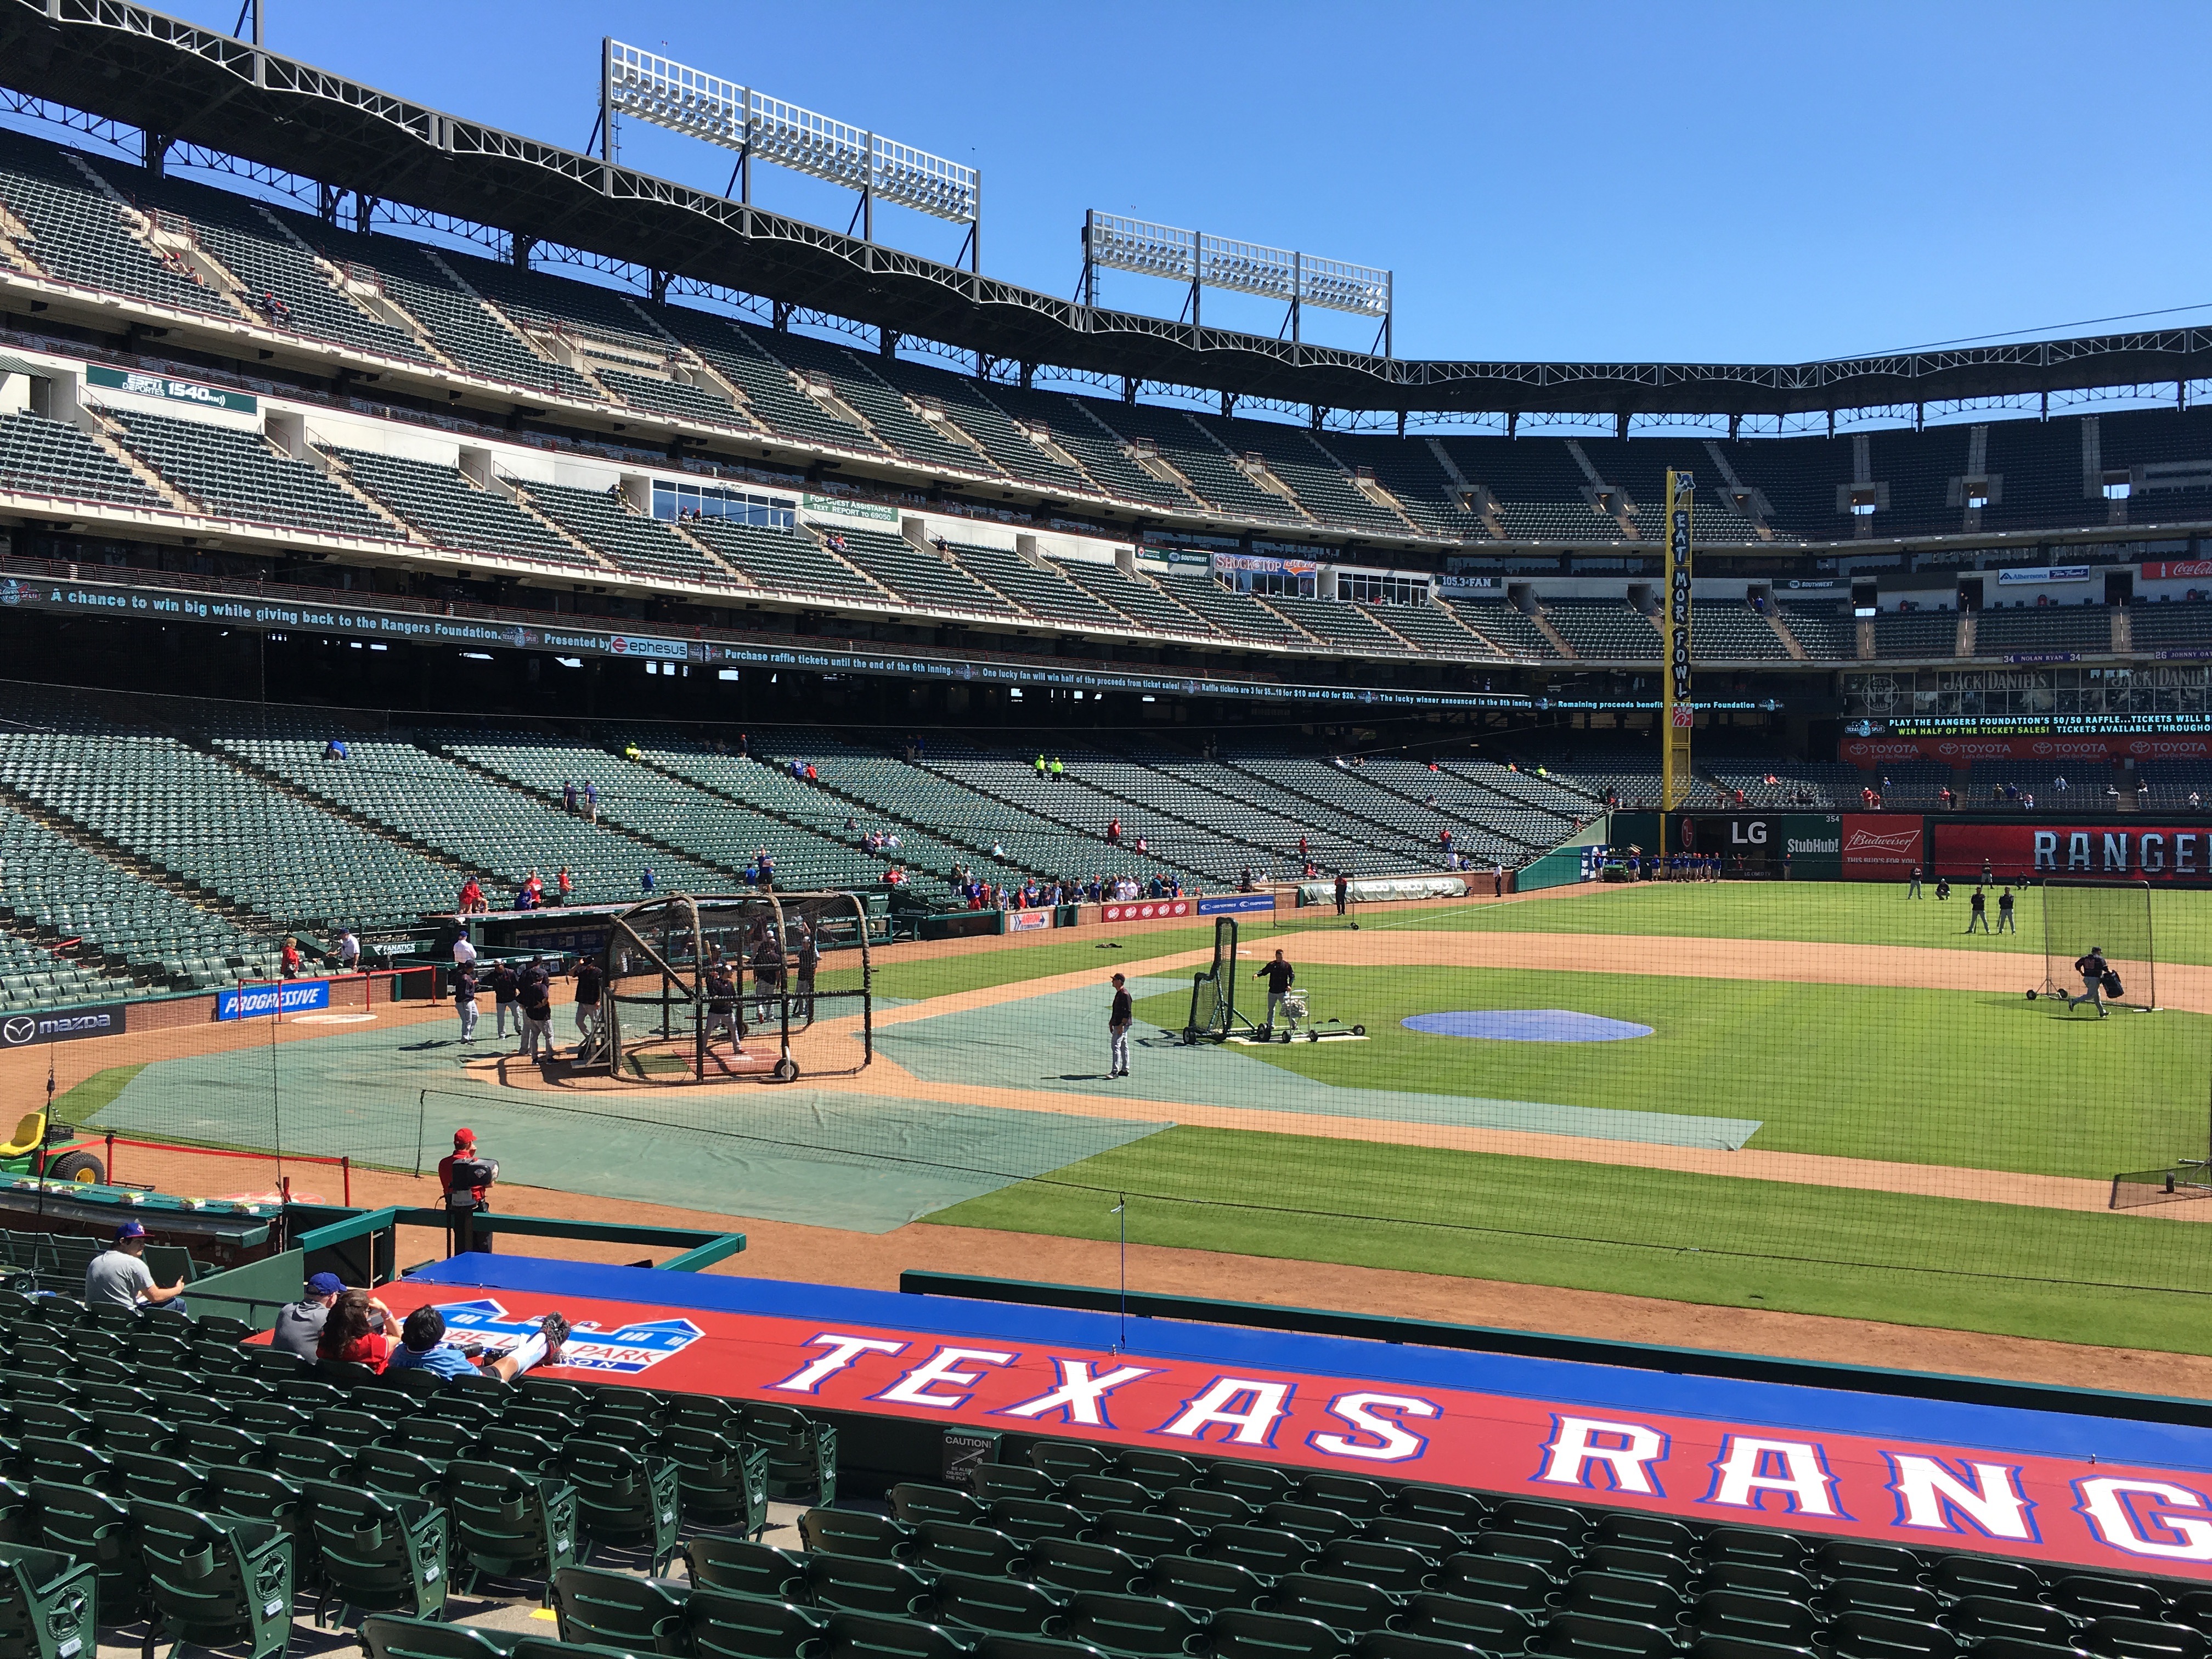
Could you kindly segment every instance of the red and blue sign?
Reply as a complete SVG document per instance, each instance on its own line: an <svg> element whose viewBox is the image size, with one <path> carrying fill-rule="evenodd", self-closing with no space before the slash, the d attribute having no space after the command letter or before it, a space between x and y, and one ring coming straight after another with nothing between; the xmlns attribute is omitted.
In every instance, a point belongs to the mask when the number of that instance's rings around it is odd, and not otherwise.
<svg viewBox="0 0 2212 1659"><path fill-rule="evenodd" d="M438 1304L504 1341L523 1338L557 1308L622 1363L573 1340L562 1370L596 1370L617 1382L649 1367L653 1388L1052 1436L1574 1500L1694 1520L1772 1524L1796 1531L1974 1550L2038 1561L2212 1579L2212 1431L2160 1424L1201 1325L807 1285L477 1255L437 1264L384 1292L400 1312L471 1284L500 1291L496 1300Z"/></svg>
<svg viewBox="0 0 2212 1659"><path fill-rule="evenodd" d="M703 1334L700 1327L687 1318L623 1322L575 1322L564 1345L561 1369L617 1376L638 1375L684 1351ZM517 1348L538 1334L545 1310L525 1318L514 1317L497 1300L482 1299L451 1304L434 1304L443 1318L450 1338L497 1353Z"/></svg>

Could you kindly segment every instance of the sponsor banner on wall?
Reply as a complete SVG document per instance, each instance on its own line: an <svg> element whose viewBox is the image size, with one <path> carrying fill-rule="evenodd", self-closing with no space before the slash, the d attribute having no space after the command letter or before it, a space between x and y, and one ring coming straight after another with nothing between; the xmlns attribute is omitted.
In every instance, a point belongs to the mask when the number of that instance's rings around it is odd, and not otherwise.
<svg viewBox="0 0 2212 1659"><path fill-rule="evenodd" d="M1194 901L1182 898L1109 902L1102 905L1102 921L1110 922L1186 916L1193 914Z"/></svg>
<svg viewBox="0 0 2212 1659"><path fill-rule="evenodd" d="M1668 853L1723 858L1724 867L1780 865L1787 856L1790 875L1832 879L1840 873L1841 834L1838 815L1809 813L1775 813L1692 814L1681 814L1669 820Z"/></svg>
<svg viewBox="0 0 2212 1659"><path fill-rule="evenodd" d="M2091 566L2081 565L2064 567L2035 567L2007 568L1996 573L1998 585L2002 586L2047 583L2065 583L2087 581L2091 574Z"/></svg>
<svg viewBox="0 0 2212 1659"><path fill-rule="evenodd" d="M2187 560L2163 562L2146 562L2142 567L2142 578L2147 580L2179 580L2212 577L2212 560Z"/></svg>
<svg viewBox="0 0 2212 1659"><path fill-rule="evenodd" d="M80 1006L16 1013L0 1020L0 1051L41 1043L119 1035L125 1030L127 1004Z"/></svg>
<svg viewBox="0 0 2212 1659"><path fill-rule="evenodd" d="M1212 915L1254 912L1271 912L1276 908L1273 895L1267 893L1223 895L1200 898L1196 903L1196 915Z"/></svg>
<svg viewBox="0 0 2212 1659"><path fill-rule="evenodd" d="M1879 813L1846 813L1841 818L1841 871L1844 879L1882 879L1900 878L1923 861L1925 824L1919 816Z"/></svg>
<svg viewBox="0 0 2212 1659"><path fill-rule="evenodd" d="M2180 826L2124 819L2089 825L2037 823L1952 823L1938 818L1929 821L1932 844L1931 873L1961 878L1978 878L1985 863L1998 879L2045 878L2110 881L2142 881L2166 885L2212 885L2212 830L2203 825Z"/></svg>
<svg viewBox="0 0 2212 1659"><path fill-rule="evenodd" d="M923 1425L927 1434L992 1429L1358 1478L1420 1482L1712 1525L1786 1527L1789 1532L2014 1559L2051 1575L2075 1566L2112 1574L2212 1580L2212 1486L2201 1429L2081 1418L1987 1406L1961 1407L1705 1376L1662 1389L1640 1370L1297 1334L1140 1319L1120 1341L1111 1316L967 1302L940 1310L934 1297L674 1273L653 1277L706 1283L635 1286L645 1273L562 1262L557 1278L536 1263L489 1257L400 1280L381 1292L397 1314L437 1304L486 1340L514 1345L557 1306L577 1334L549 1377L732 1399L868 1420L873 1443Z"/></svg>
<svg viewBox="0 0 2212 1659"><path fill-rule="evenodd" d="M1838 745L1840 761L1869 768L1892 762L1936 761L1963 768L1978 761L2002 760L2104 763L2124 759L2143 761L2212 758L2212 735L2176 733L2100 736L2068 735L1844 738Z"/></svg>
<svg viewBox="0 0 2212 1659"><path fill-rule="evenodd" d="M1032 908L1006 912L1005 929L1008 933L1047 930L1051 927L1053 914L1050 908Z"/></svg>
<svg viewBox="0 0 2212 1659"><path fill-rule="evenodd" d="M897 524L901 515L896 508L807 493L802 496L802 506L808 512L834 514L851 519Z"/></svg>
<svg viewBox="0 0 2212 1659"><path fill-rule="evenodd" d="M84 369L87 386L247 415L256 414L258 406L256 396L140 371L122 370L90 363Z"/></svg>
<svg viewBox="0 0 2212 1659"><path fill-rule="evenodd" d="M330 1006L331 981L321 980L250 985L218 992L215 1015L218 1021L266 1017L280 1013L325 1009Z"/></svg>

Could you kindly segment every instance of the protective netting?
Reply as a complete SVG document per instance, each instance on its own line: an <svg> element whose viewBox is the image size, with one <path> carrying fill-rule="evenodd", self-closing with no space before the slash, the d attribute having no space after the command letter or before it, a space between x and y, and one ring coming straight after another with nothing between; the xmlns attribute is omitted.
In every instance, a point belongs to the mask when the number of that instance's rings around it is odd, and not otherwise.
<svg viewBox="0 0 2212 1659"><path fill-rule="evenodd" d="M2157 1006L2152 890L2147 883L2090 883L2053 881L2044 886L2045 994L2086 997L2092 951L2106 965L2098 972L2097 1001L2147 1009Z"/></svg>

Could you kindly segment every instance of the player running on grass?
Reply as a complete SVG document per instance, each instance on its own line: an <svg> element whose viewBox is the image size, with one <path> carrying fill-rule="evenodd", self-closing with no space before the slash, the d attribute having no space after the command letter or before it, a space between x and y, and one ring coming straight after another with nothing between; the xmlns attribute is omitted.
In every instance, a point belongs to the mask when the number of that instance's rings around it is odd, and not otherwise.
<svg viewBox="0 0 2212 1659"><path fill-rule="evenodd" d="M2085 988L2081 995L2066 1000L2069 1009L2085 1000L2095 1007L2100 1019L2107 1017L2101 996L2110 969L2100 945L2093 945L2091 951L2074 963L2075 970L2081 976Z"/></svg>

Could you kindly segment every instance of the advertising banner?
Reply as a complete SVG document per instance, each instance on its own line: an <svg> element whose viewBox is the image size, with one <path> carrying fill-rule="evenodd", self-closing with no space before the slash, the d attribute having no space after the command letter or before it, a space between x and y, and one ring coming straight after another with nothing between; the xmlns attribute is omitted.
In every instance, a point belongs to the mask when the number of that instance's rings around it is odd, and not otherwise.
<svg viewBox="0 0 2212 1659"><path fill-rule="evenodd" d="M1844 878L1859 880L1902 879L1925 860L1925 823L1919 816L1879 813L1856 813L1842 815L1841 873Z"/></svg>
<svg viewBox="0 0 2212 1659"><path fill-rule="evenodd" d="M1954 823L1940 817L1928 820L1932 842L1931 874L1978 880L1985 864L1996 879L2046 878L2140 881L2173 886L2212 886L2212 827L2168 825L2129 817L2094 824L2048 823L2030 819L2019 822Z"/></svg>
<svg viewBox="0 0 2212 1659"><path fill-rule="evenodd" d="M1742 868L1778 874L1784 862L1792 878L1836 879L1841 875L1841 821L1837 815L1799 812L1764 814L1749 812L1725 814L1680 814L1669 818L1668 852L1723 858L1724 872Z"/></svg>
<svg viewBox="0 0 2212 1659"><path fill-rule="evenodd" d="M118 369L98 364L87 364L84 372L87 386L246 415L257 413L257 397L141 371Z"/></svg>
<svg viewBox="0 0 2212 1659"><path fill-rule="evenodd" d="M2146 562L2142 567L2142 574L2145 580L2181 580L2212 577L2212 560L2199 560Z"/></svg>
<svg viewBox="0 0 2212 1659"><path fill-rule="evenodd" d="M1006 915L1005 932L1018 933L1047 930L1052 927L1053 912L1048 908L1009 911Z"/></svg>
<svg viewBox="0 0 2212 1659"><path fill-rule="evenodd" d="M1839 742L1838 757L1843 762L1870 768L1891 762L1938 761L1961 767L1988 760L2057 761L2105 763L2130 757L2139 761L2212 758L2212 735L2184 733L2118 735L1917 736L1846 737Z"/></svg>
<svg viewBox="0 0 2212 1659"><path fill-rule="evenodd" d="M1197 902L1196 913L1200 915L1272 912L1275 907L1273 895L1266 893L1223 895L1201 898Z"/></svg>
<svg viewBox="0 0 2212 1659"><path fill-rule="evenodd" d="M118 1035L125 1030L127 1004L118 1004L74 1007L13 1014L0 1020L0 1051L40 1043Z"/></svg>
<svg viewBox="0 0 2212 1659"><path fill-rule="evenodd" d="M303 1012L329 1008L331 987L327 979L251 985L218 992L215 1015L218 1021L266 1017L283 1012Z"/></svg>
<svg viewBox="0 0 2212 1659"><path fill-rule="evenodd" d="M1193 914L1194 901L1181 898L1108 902L1101 905L1101 921L1109 922L1186 916Z"/></svg>
<svg viewBox="0 0 2212 1659"><path fill-rule="evenodd" d="M928 1297L683 1273L624 1301L625 1272L584 1264L488 1261L436 1266L383 1291L396 1312L437 1304L473 1339L511 1344L556 1307L574 1323L568 1355L547 1377L787 1404L807 1411L959 1431L990 1429L1578 1503L1710 1524L1786 1526L1791 1532L2011 1558L2041 1566L2212 1579L2212 1449L2203 1429L2069 1416L1704 1377L1674 1379L1621 1368L1178 1323L1170 1340L1139 1320L1119 1346L1112 1316L971 1303L939 1313Z"/></svg>

